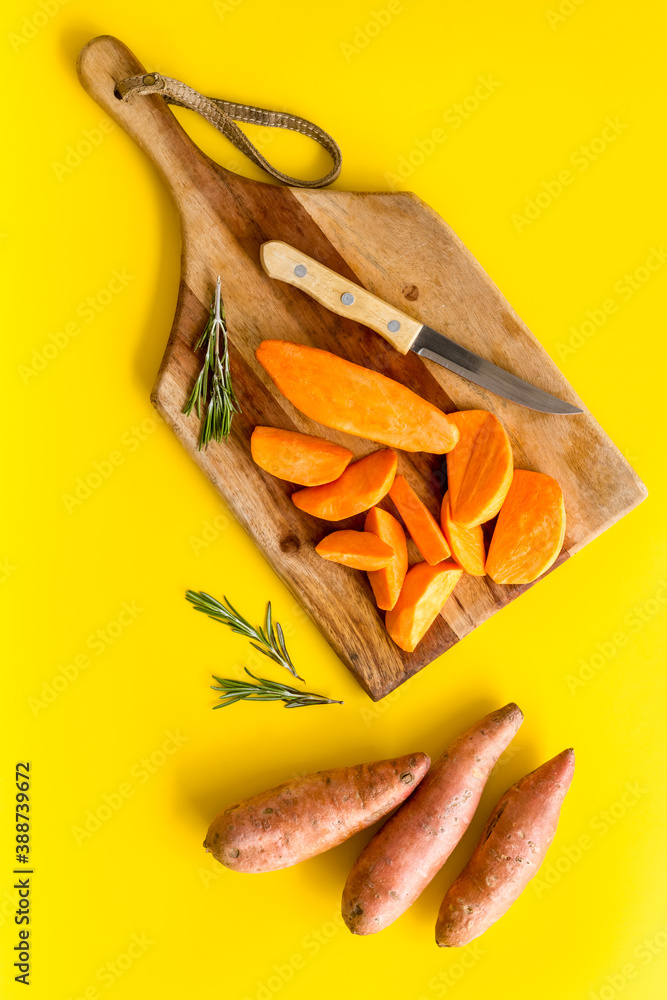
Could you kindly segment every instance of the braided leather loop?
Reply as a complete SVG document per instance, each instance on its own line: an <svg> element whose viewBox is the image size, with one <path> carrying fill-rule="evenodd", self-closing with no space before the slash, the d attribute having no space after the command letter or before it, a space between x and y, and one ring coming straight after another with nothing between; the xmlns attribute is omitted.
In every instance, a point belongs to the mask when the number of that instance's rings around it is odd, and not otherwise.
<svg viewBox="0 0 667 1000"><path fill-rule="evenodd" d="M343 159L338 145L330 135L312 122L285 112L275 111L204 96L180 81L153 72L129 78L117 84L116 93L124 102L135 95L156 94L163 96L167 103L195 111L211 123L244 154L253 162L277 180L288 185L305 188L320 188L332 183L340 174ZM292 177L274 168L251 142L242 130L236 125L236 121L265 126L289 129L311 138L324 148L333 160L333 167L324 177L310 181Z"/></svg>

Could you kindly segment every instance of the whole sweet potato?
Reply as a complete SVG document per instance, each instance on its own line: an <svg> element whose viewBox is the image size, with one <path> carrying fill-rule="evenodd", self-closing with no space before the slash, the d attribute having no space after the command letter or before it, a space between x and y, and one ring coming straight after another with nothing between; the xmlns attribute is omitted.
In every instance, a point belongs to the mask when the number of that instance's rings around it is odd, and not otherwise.
<svg viewBox="0 0 667 1000"><path fill-rule="evenodd" d="M250 798L231 805L218 814L209 827L204 846L222 865L240 872L265 872L285 868L324 852L378 821L408 796L428 771L431 758L419 752L393 759L322 771L295 778Z"/></svg>
<svg viewBox="0 0 667 1000"><path fill-rule="evenodd" d="M526 776L505 792L490 815L481 838L468 864L451 886L443 899L436 926L436 941L440 947L459 947L467 944L484 932L506 912L537 872L555 835L562 803L572 780L574 769L574 751L567 749Z"/></svg>
<svg viewBox="0 0 667 1000"><path fill-rule="evenodd" d="M484 717L455 740L434 764L415 792L383 826L362 852L351 871L343 892L342 913L347 925L354 934L373 934L386 927L400 916L418 897L445 862L465 832L475 812L491 769L518 729L524 717L517 704L512 703Z"/></svg>

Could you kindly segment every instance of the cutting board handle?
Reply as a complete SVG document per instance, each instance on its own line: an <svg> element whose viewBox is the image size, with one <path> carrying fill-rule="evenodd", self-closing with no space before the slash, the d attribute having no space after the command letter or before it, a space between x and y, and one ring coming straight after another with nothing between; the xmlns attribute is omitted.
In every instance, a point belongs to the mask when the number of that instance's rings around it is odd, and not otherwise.
<svg viewBox="0 0 667 1000"><path fill-rule="evenodd" d="M202 189L207 180L214 180L219 184L226 171L213 165L182 128L162 97L155 95L135 95L124 101L115 95L117 84L127 78L147 72L128 47L118 39L110 35L101 35L90 40L80 53L77 68L80 81L86 91L110 117L128 133L157 167L164 178L181 211L185 208L184 199ZM190 183L183 184L185 177Z"/></svg>

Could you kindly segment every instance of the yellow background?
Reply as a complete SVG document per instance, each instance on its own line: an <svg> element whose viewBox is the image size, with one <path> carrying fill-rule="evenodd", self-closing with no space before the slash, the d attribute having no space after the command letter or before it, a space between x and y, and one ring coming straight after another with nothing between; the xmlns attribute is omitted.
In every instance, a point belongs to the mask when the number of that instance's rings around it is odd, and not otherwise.
<svg viewBox="0 0 667 1000"><path fill-rule="evenodd" d="M5 199L2 218L4 458L2 580L6 655L0 781L3 811L0 859L0 959L7 997L23 996L7 967L13 946L13 764L32 761L33 853L33 998L215 996L227 1000L356 996L430 1000L436 997L655 998L663 995L667 950L665 895L664 669L665 651L664 267L627 295L625 282L666 239L664 24L651 0L562 0L472 3L405 0L379 31L386 1L178 3L11 0L2 16ZM331 131L345 154L339 188L387 189L398 167L487 76L499 84L460 125L446 124L447 140L404 180L453 226L537 335L649 487L649 501L377 707L355 684L149 404L149 393L168 334L178 289L179 251L176 216L152 168L118 127L63 173L65 158L105 117L76 82L75 57L86 40L104 32L123 38L143 63L213 95L297 112ZM299 772L423 749L435 756L476 717L512 699L526 714L512 750L489 782L478 816L450 862L410 911L377 938L354 938L335 921L343 881L367 834L294 869L254 877L227 873L200 848L207 823L221 806ZM436 949L432 928L442 892L464 863L496 798L511 782L570 744L577 752L577 772L550 855L551 881L529 887L508 915L464 954ZM244 705L213 713L209 677L247 662L247 642L191 611L182 596L187 587L228 595L252 620L260 620L267 598L291 632L289 647L310 688L345 699L345 706L286 712L278 705ZM292 172L316 172L325 164L303 139L279 134L266 149L270 159ZM219 162L259 176L206 122L179 111L190 134ZM526 227L512 219L568 167L575 180ZM115 451L122 456L110 475L70 512L63 498ZM601 135L608 117L625 127L584 170L576 152ZM619 309L570 351L572 334L610 297ZM80 329L37 370L25 374L73 321ZM107 802L100 828L77 844L77 829ZM94 634L111 626L112 643L100 647ZM105 293L115 270L126 282ZM136 609L114 626L125 602ZM88 297L102 307L90 318Z"/></svg>

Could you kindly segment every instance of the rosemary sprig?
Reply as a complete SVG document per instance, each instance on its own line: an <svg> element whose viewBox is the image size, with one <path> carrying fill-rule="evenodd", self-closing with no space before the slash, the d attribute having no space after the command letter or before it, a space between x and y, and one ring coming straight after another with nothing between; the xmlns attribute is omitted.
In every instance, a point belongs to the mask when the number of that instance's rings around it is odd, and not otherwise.
<svg viewBox="0 0 667 1000"><path fill-rule="evenodd" d="M216 709L230 705L240 700L255 701L283 701L286 708L305 707L310 705L333 704L343 704L342 700L338 701L313 693L300 691L290 686L255 676L245 667L245 673L260 683L255 684L241 680L237 680L213 676L219 685L211 686L213 690L225 692L220 697L220 704L212 707Z"/></svg>
<svg viewBox="0 0 667 1000"><path fill-rule="evenodd" d="M196 592L188 590L185 598L193 605L194 609L203 613L214 620L229 626L233 632L255 641L251 641L251 646L288 670L299 680L304 681L297 673L286 648L283 631L279 622L273 622L272 615L271 602L268 603L264 628L255 628L233 607L226 597L222 597L227 607L204 592Z"/></svg>
<svg viewBox="0 0 667 1000"><path fill-rule="evenodd" d="M205 360L183 412L188 417L196 406L198 418L202 418L202 405L206 406L199 440L199 449L206 448L211 438L219 442L229 436L234 413L240 410L231 382L224 306L221 299L221 281L218 275L215 295L211 304L208 322L196 346L197 350L206 345Z"/></svg>

